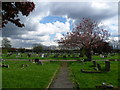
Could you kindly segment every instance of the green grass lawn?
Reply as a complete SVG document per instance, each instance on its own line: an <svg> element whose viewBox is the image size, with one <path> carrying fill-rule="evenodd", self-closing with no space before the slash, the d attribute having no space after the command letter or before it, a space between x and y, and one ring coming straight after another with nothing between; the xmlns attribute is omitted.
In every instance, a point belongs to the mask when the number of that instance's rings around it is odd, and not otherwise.
<svg viewBox="0 0 120 90"><path fill-rule="evenodd" d="M46 62L42 65L39 65L35 63L33 63L26 61L6 61L2 63L9 64L10 66L10 68L2 68L2 87L5 88L46 88L49 83L51 79L51 78L55 72L59 67L59 63L54 63ZM23 64L27 64L30 66L22 68L21 64L22 65Z"/></svg>
<svg viewBox="0 0 120 90"><path fill-rule="evenodd" d="M90 62L86 62L86 65L84 62L83 64L78 62L69 63L69 68L71 71L71 78L79 84L77 85L81 88L95 88L95 86L100 85L104 82L105 83L115 85L113 86L117 88L118 86L119 81L118 80L118 63L120 62L116 61L112 61L110 62L111 64L111 68L110 72L100 73L82 73L80 70L80 69L91 70L93 71L93 67L88 67L93 64ZM102 68L103 69L104 69L104 65L105 66L103 61L97 61L98 64L99 62Z"/></svg>

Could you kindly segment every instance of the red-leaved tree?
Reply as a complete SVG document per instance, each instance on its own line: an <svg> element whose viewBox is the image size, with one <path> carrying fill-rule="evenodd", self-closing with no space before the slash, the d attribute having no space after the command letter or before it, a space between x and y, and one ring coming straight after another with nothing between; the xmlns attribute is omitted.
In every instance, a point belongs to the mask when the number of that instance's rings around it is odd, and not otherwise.
<svg viewBox="0 0 120 90"><path fill-rule="evenodd" d="M22 15L28 16L30 13L31 12L34 10L35 6L36 5L32 2L2 2L2 27L6 27L5 26L8 22L12 22L14 24L19 27L23 27L25 25L21 23L19 18L18 15L21 11Z"/></svg>
<svg viewBox="0 0 120 90"><path fill-rule="evenodd" d="M89 18L82 18L84 19L73 28L72 32L68 32L64 37L65 38L61 38L58 42L60 46L61 45L68 48L84 48L86 52L87 53L85 53L88 59L91 60L92 60L92 49L96 47L98 47L98 45L103 44L100 42L105 42L106 38L109 37L110 34L109 34L107 30L105 30L99 26L99 23L94 21Z"/></svg>

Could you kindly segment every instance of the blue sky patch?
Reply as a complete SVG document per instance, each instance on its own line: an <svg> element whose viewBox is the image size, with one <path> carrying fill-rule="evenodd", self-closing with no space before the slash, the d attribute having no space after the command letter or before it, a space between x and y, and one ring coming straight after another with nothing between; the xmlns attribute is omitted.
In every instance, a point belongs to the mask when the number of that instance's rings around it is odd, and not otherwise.
<svg viewBox="0 0 120 90"><path fill-rule="evenodd" d="M52 23L58 21L64 23L67 21L66 18L57 16L46 16L48 17L43 17L40 21L40 23L46 24L47 23Z"/></svg>

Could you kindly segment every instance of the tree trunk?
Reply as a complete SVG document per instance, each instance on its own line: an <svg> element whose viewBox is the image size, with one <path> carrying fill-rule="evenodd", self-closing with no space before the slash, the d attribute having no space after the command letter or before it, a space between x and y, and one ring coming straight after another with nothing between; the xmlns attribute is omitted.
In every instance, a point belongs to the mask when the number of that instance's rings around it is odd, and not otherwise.
<svg viewBox="0 0 120 90"><path fill-rule="evenodd" d="M88 60L92 61L92 55L91 48L87 48L89 49L86 49L86 53L87 59L90 59Z"/></svg>

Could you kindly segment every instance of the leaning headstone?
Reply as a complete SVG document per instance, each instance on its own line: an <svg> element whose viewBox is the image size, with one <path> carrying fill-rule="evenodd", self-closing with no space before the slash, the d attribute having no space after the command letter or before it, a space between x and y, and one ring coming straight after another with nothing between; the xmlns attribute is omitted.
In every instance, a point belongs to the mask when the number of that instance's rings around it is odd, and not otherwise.
<svg viewBox="0 0 120 90"><path fill-rule="evenodd" d="M110 62L109 61L105 61L105 71L110 71Z"/></svg>
<svg viewBox="0 0 120 90"><path fill-rule="evenodd" d="M98 71L99 70L101 70L101 68L100 64L97 64Z"/></svg>

